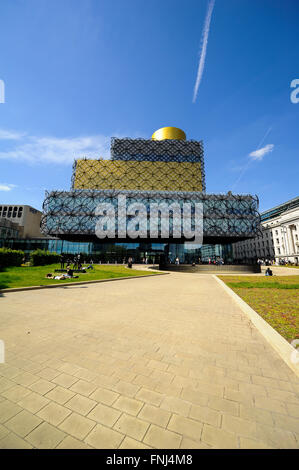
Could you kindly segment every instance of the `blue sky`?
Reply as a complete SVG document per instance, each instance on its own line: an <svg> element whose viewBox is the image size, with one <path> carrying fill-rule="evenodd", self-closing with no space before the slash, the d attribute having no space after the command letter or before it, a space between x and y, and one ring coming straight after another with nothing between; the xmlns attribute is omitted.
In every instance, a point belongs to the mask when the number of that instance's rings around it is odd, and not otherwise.
<svg viewBox="0 0 299 470"><path fill-rule="evenodd" d="M110 136L150 138L155 129L169 125L182 128L189 139L204 140L207 192L256 193L260 199L260 209L264 210L299 195L298 174L298 142L299 105L291 102L291 81L299 77L298 59L299 43L299 2L295 0L216 0L211 19L204 69L195 104L192 100L198 67L202 35L208 4L206 0L30 0L1 0L0 35L0 79L5 83L5 103L0 103L0 203L28 204L41 209L45 189L69 189L73 158L85 155L91 158L108 157ZM265 150L249 156L259 148Z"/></svg>

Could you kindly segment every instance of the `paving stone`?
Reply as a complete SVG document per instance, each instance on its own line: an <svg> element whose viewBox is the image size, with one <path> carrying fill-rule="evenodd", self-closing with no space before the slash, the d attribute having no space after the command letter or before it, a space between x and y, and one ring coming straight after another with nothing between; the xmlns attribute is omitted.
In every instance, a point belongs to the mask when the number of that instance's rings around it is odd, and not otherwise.
<svg viewBox="0 0 299 470"><path fill-rule="evenodd" d="M122 396L121 396L113 403L113 407L117 409L125 412L132 415L136 416L141 409L143 405L143 402L128 397Z"/></svg>
<svg viewBox="0 0 299 470"><path fill-rule="evenodd" d="M63 363L59 368L60 371L66 373L70 375L73 375L80 370L80 367L74 364L69 363L65 362L67 363Z"/></svg>
<svg viewBox="0 0 299 470"><path fill-rule="evenodd" d="M224 386L212 384L207 384L203 382L198 382L197 387L196 385L196 390L198 390L206 394L213 395L217 396L215 397L221 397L222 399L224 392Z"/></svg>
<svg viewBox="0 0 299 470"><path fill-rule="evenodd" d="M12 450L19 449L32 449L32 446L27 442L23 439L11 432L2 439L0 441L0 449L14 449Z"/></svg>
<svg viewBox="0 0 299 470"><path fill-rule="evenodd" d="M58 403L63 405L64 404L68 401L74 396L75 396L75 393L69 390L59 386L58 386L45 395L45 397Z"/></svg>
<svg viewBox="0 0 299 470"><path fill-rule="evenodd" d="M287 410L290 416L297 418L299 418L299 406L296 405L291 403L288 403L286 404Z"/></svg>
<svg viewBox="0 0 299 470"><path fill-rule="evenodd" d="M10 388L2 393L2 396L8 399L13 402L17 402L31 393L31 391L24 387L19 385L15 385L17 386Z"/></svg>
<svg viewBox="0 0 299 470"><path fill-rule="evenodd" d="M234 433L205 424L204 423L201 440L205 443L219 449L234 449L238 448L238 444L236 435Z"/></svg>
<svg viewBox="0 0 299 470"><path fill-rule="evenodd" d="M183 437L182 442L180 448L183 449L211 449L211 446L210 446L205 443L201 441L194 441L191 439Z"/></svg>
<svg viewBox="0 0 299 470"><path fill-rule="evenodd" d="M177 413L183 416L188 416L191 406L191 404L181 399L173 397L166 397L162 400L161 407L161 408L171 412Z"/></svg>
<svg viewBox="0 0 299 470"><path fill-rule="evenodd" d="M234 416L238 416L239 414L239 404L233 401L232 401L225 399L213 397L210 397L208 405L211 408L223 412L221 413L226 413L230 414Z"/></svg>
<svg viewBox="0 0 299 470"><path fill-rule="evenodd" d="M181 394L181 398L192 403L197 404L203 406L207 405L209 398L209 394L198 390L187 388L183 388Z"/></svg>
<svg viewBox="0 0 299 470"><path fill-rule="evenodd" d="M290 432L283 429L280 429L269 426L263 424L257 423L257 440L264 442L271 447L282 449L298 449L298 443L295 438L293 433Z"/></svg>
<svg viewBox="0 0 299 470"><path fill-rule="evenodd" d="M60 375L61 372L51 368L47 367L37 373L38 376L45 380L50 381L59 375Z"/></svg>
<svg viewBox="0 0 299 470"><path fill-rule="evenodd" d="M292 431L299 434L299 419L285 415L281 415L276 413L272 413L275 425L278 428L284 429L288 431ZM299 449L299 444L298 447Z"/></svg>
<svg viewBox="0 0 299 470"><path fill-rule="evenodd" d="M272 448L263 442L248 438L240 437L240 448L243 449L270 449Z"/></svg>
<svg viewBox="0 0 299 470"><path fill-rule="evenodd" d="M284 402L297 404L299 407L299 399L294 392L284 391L286 390L270 389L268 387L267 391L268 395L271 399L276 399Z"/></svg>
<svg viewBox="0 0 299 470"><path fill-rule="evenodd" d="M88 415L88 419L89 418L107 426L108 426L112 427L120 416L121 412L117 410L102 404L98 404Z"/></svg>
<svg viewBox="0 0 299 470"><path fill-rule="evenodd" d="M8 434L9 434L10 430L5 427L1 425L0 426L0 440Z"/></svg>
<svg viewBox="0 0 299 470"><path fill-rule="evenodd" d="M27 395L17 403L21 406L21 407L35 414L36 413L49 403L49 400L42 396L36 393L33 392L28 395Z"/></svg>
<svg viewBox="0 0 299 470"><path fill-rule="evenodd" d="M195 441L200 440L203 427L203 423L191 419L176 415L172 415L168 425L168 429L175 432L179 433L186 437L190 438Z"/></svg>
<svg viewBox="0 0 299 470"><path fill-rule="evenodd" d="M0 364L0 376L5 377L8 379L12 379L18 375L22 372L22 370L16 367L14 367L4 364Z"/></svg>
<svg viewBox="0 0 299 470"><path fill-rule="evenodd" d="M145 388L141 388L137 393L135 398L144 402L148 403L152 405L159 406L164 398L163 394L158 393L154 391Z"/></svg>
<svg viewBox="0 0 299 470"><path fill-rule="evenodd" d="M239 436L243 436L248 438L257 439L256 423L255 421L251 421L238 417L227 414L223 415L222 422L222 429L232 432Z"/></svg>
<svg viewBox="0 0 299 470"><path fill-rule="evenodd" d="M96 385L86 381L82 380L78 380L74 385L70 387L70 391L71 390L81 395L88 397L95 391L97 387Z"/></svg>
<svg viewBox="0 0 299 470"><path fill-rule="evenodd" d="M25 410L23 410L15 416L5 423L5 426L16 434L20 436L20 437L24 437L36 428L42 421L42 420L38 418L34 415L30 413Z"/></svg>
<svg viewBox="0 0 299 470"><path fill-rule="evenodd" d="M61 431L51 425L47 423L43 422L29 434L26 438L27 441L35 447L39 449L50 449L54 448L62 441L65 436L65 434Z"/></svg>
<svg viewBox="0 0 299 470"><path fill-rule="evenodd" d="M166 371L168 367L168 364L161 361L157 361L157 360L152 359L148 362L147 367L151 369L155 369L163 371Z"/></svg>
<svg viewBox="0 0 299 470"><path fill-rule="evenodd" d="M4 423L17 414L21 411L22 411L22 408L16 404L11 402L7 400L3 400L5 401L0 402L0 423Z"/></svg>
<svg viewBox="0 0 299 470"><path fill-rule="evenodd" d="M256 396L255 399L255 404L256 408L260 408L266 410L273 411L278 413L287 414L287 412L285 404L279 400L271 399L268 397Z"/></svg>
<svg viewBox="0 0 299 470"><path fill-rule="evenodd" d="M213 426L218 427L220 426L221 419L221 415L220 412L214 410L208 407L204 407L199 405L192 405L191 408L189 416L191 418L199 421L203 423L209 424Z"/></svg>
<svg viewBox="0 0 299 470"><path fill-rule="evenodd" d="M165 395L178 398L181 396L182 388L183 387L172 385L174 384L166 384L158 383L155 387L155 391L165 396Z"/></svg>
<svg viewBox="0 0 299 470"><path fill-rule="evenodd" d="M152 448L148 446L141 442L126 436L119 447L119 449L150 449Z"/></svg>
<svg viewBox="0 0 299 470"><path fill-rule="evenodd" d="M147 404L145 404L140 412L138 416L141 419L157 425L162 427L166 427L168 423L171 416L171 413L160 408Z"/></svg>
<svg viewBox="0 0 299 470"><path fill-rule="evenodd" d="M112 405L116 400L119 396L119 394L107 389L101 388L98 387L89 397L89 398L102 403L106 405Z"/></svg>
<svg viewBox="0 0 299 470"><path fill-rule="evenodd" d="M85 417L73 412L73 413L66 418L59 426L60 429L73 436L82 441L87 435L94 427L96 423Z"/></svg>
<svg viewBox="0 0 299 470"><path fill-rule="evenodd" d="M86 443L97 449L114 449L118 448L125 436L116 431L102 425L98 424L85 439Z"/></svg>
<svg viewBox="0 0 299 470"><path fill-rule="evenodd" d="M22 372L22 373L13 378L13 381L18 384L26 387L30 385L39 380L39 377L28 372Z"/></svg>
<svg viewBox="0 0 299 470"><path fill-rule="evenodd" d="M180 448L180 445L182 438L179 434L173 432L162 428L155 425L151 425L147 432L143 441L146 444L154 448L163 449L176 449Z"/></svg>
<svg viewBox="0 0 299 470"><path fill-rule="evenodd" d="M76 439L71 436L67 436L56 448L57 449L91 449L91 447L83 442Z"/></svg>
<svg viewBox="0 0 299 470"><path fill-rule="evenodd" d="M130 397L134 397L140 388L138 385L124 382L123 381L119 381L118 383L113 386L113 390L123 395L126 395Z"/></svg>
<svg viewBox="0 0 299 470"><path fill-rule="evenodd" d="M53 382L54 383L66 388L68 388L70 387L78 381L78 378L65 373L63 373L59 375L52 380Z"/></svg>
<svg viewBox="0 0 299 470"><path fill-rule="evenodd" d="M97 378L97 374L87 369L82 369L82 368L73 374L73 375L78 378L91 382Z"/></svg>
<svg viewBox="0 0 299 470"><path fill-rule="evenodd" d="M252 396L256 396L260 395L265 397L268 396L266 388L262 385L253 384L245 383L241 383L240 381L239 386L239 390L240 392L248 395L249 394Z"/></svg>
<svg viewBox="0 0 299 470"><path fill-rule="evenodd" d="M275 425L274 424L272 416L270 411L266 410L258 409L252 406L248 406L241 403L240 406L240 416L242 419L254 421L271 426Z"/></svg>
<svg viewBox="0 0 299 470"><path fill-rule="evenodd" d="M123 413L114 426L115 430L121 433L129 436L137 440L141 441L150 425L149 423L135 417Z"/></svg>
<svg viewBox="0 0 299 470"><path fill-rule="evenodd" d="M32 384L29 388L33 391L39 393L40 395L44 395L56 387L56 384L51 382L47 380L42 379Z"/></svg>
<svg viewBox="0 0 299 470"><path fill-rule="evenodd" d="M224 394L224 398L230 401L233 401L237 403L242 403L248 406L254 406L254 396L249 393L243 392L245 391L240 391L229 389L226 388Z"/></svg>
<svg viewBox="0 0 299 470"><path fill-rule="evenodd" d="M66 417L70 415L72 411L54 402L50 402L50 403L37 413L37 415L45 421L46 421L55 426L58 426Z"/></svg>
<svg viewBox="0 0 299 470"><path fill-rule="evenodd" d="M0 394L5 391L13 387L15 387L15 382L14 382L11 380L7 379L4 377L0 377Z"/></svg>
<svg viewBox="0 0 299 470"><path fill-rule="evenodd" d="M86 397L78 394L65 403L65 407L69 408L74 411L78 413L83 415L87 415L97 404L97 402Z"/></svg>

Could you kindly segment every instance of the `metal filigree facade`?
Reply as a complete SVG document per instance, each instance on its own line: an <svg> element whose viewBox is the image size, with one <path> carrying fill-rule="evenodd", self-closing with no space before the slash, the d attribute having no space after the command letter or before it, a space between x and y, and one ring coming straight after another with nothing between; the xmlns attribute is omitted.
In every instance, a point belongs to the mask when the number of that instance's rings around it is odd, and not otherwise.
<svg viewBox="0 0 299 470"><path fill-rule="evenodd" d="M92 240L96 238L95 229L99 217L95 215L98 204L109 203L115 209L116 227L118 223L118 196L125 196L127 205L134 203L144 203L148 215L152 203L160 204L165 203L169 205L175 203L183 210L184 203L190 203L192 207L198 203L203 203L203 235L205 243L225 243L253 237L259 233L260 217L258 211L258 198L250 195L216 194L205 194L205 183L203 145L201 141L167 140L158 141L139 139L125 139L111 138L111 160L98 160L82 159L74 161L71 191L57 191L47 192L43 206L42 231L46 234L67 239L77 239ZM157 239L161 240L161 233L158 229ZM148 240L154 242L152 237Z"/></svg>
<svg viewBox="0 0 299 470"><path fill-rule="evenodd" d="M93 160L84 159L76 161L73 189L92 189L103 190L107 189L126 190L138 190L177 191L202 191L202 186L201 163L182 162L170 161L165 162L157 161L137 161L105 160Z"/></svg>
<svg viewBox="0 0 299 470"><path fill-rule="evenodd" d="M100 191L92 190L77 190L68 192L62 191L53 191L46 194L43 208L44 214L42 218L42 230L49 235L72 236L89 239L95 238L95 228L98 218L95 214L96 207L101 203L108 203L114 205L116 217L118 216L117 207L119 195L126 195L127 206L135 202L142 202L149 209L151 203L161 203L165 202L169 205L176 202L182 207L183 203L203 203L203 237L206 242L213 240L229 240L233 241L252 237L259 233L260 220L258 210L258 198L250 195L214 194L208 194L197 192L185 192L127 191L105 190ZM159 232L157 238L162 237Z"/></svg>

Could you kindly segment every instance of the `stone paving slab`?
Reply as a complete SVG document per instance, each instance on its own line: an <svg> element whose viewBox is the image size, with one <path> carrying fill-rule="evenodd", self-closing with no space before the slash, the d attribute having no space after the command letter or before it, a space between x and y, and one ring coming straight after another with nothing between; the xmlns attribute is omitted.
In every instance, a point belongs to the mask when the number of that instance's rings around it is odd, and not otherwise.
<svg viewBox="0 0 299 470"><path fill-rule="evenodd" d="M240 308L211 275L174 273L165 276L73 287L69 289L43 290L3 294L0 300L0 338L4 340L6 348L6 363L0 365L0 448L225 448L299 448L299 380L254 326Z"/></svg>

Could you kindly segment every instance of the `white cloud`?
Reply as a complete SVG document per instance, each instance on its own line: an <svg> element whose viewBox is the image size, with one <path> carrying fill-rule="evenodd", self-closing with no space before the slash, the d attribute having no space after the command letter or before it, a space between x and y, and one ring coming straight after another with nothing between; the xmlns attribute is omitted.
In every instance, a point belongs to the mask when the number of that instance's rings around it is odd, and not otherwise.
<svg viewBox="0 0 299 470"><path fill-rule="evenodd" d="M10 184L0 183L0 191L10 191L14 188L17 186L13 184Z"/></svg>
<svg viewBox="0 0 299 470"><path fill-rule="evenodd" d="M262 160L265 155L273 151L274 147L274 145L273 144L269 144L257 150L250 153L249 156L254 160Z"/></svg>
<svg viewBox="0 0 299 470"><path fill-rule="evenodd" d="M14 137L17 141L13 147L10 146L7 150L0 150L0 159L24 161L30 163L44 163L67 164L72 163L75 158L81 158L85 157L90 158L108 158L110 154L110 136L97 135L68 138L44 137L39 137L22 134L18 134L10 131L0 130L0 136L8 136L19 135L19 137Z"/></svg>
<svg viewBox="0 0 299 470"><path fill-rule="evenodd" d="M206 53L207 49L208 40L210 25L211 18L215 2L215 0L211 0L208 5L207 13L206 16L204 26L202 37L202 44L201 48L199 64L197 74L196 82L194 87L193 98L193 103L195 103L197 96L198 90L202 77L204 69Z"/></svg>
<svg viewBox="0 0 299 470"><path fill-rule="evenodd" d="M20 133L15 131L11 131L2 129L0 129L0 140L18 140L22 138L27 134L24 133Z"/></svg>

